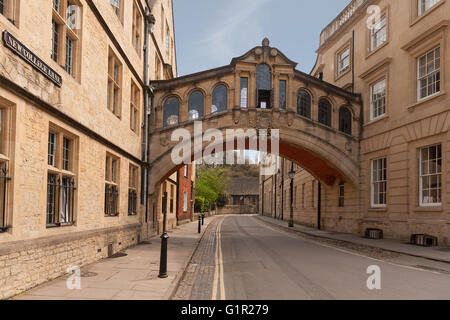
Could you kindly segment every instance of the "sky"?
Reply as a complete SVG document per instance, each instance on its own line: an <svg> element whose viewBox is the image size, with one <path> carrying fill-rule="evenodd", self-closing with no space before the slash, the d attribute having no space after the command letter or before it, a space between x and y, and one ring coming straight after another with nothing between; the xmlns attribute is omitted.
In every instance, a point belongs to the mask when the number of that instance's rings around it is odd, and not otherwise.
<svg viewBox="0 0 450 320"><path fill-rule="evenodd" d="M256 46L261 45L262 39L267 36L270 40L272 47L276 47L290 59L298 63L297 69L309 74L315 63L321 30L329 23L343 10L350 0L173 0L174 5L175 31L177 54L178 76L194 73L230 64L232 58L240 56Z"/></svg>

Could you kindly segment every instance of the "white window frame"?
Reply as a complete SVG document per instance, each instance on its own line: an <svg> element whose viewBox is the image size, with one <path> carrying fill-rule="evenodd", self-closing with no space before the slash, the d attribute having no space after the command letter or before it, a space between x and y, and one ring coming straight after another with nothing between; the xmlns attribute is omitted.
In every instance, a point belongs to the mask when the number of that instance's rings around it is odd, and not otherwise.
<svg viewBox="0 0 450 320"><path fill-rule="evenodd" d="M439 0L418 0L418 16L421 16L433 7L438 3L441 1Z"/></svg>
<svg viewBox="0 0 450 320"><path fill-rule="evenodd" d="M347 47L347 48L341 51L338 55L338 76L342 75L343 74L348 70L350 69L350 47ZM348 61L346 64L345 61L348 60Z"/></svg>
<svg viewBox="0 0 450 320"><path fill-rule="evenodd" d="M442 188L443 184L443 176L442 171L443 173L442 167L443 161L442 154L443 156L442 149L442 144L436 144L425 147L419 149L420 156L419 159L419 202L421 207L438 207L442 206L442 202L443 190ZM440 190L440 202L426 203L423 200L423 178L432 176L436 176L440 177L440 184L437 190L441 189ZM436 154L436 161L440 160L441 162L440 172L437 172L438 168L436 164L436 173L430 173L424 174L422 165L423 163L423 151L428 149L428 165L431 163L430 158L429 150L433 147L439 147L440 145L441 151L441 156L439 159ZM429 186L428 190L430 191L433 189ZM429 165L428 171L430 171L430 167Z"/></svg>
<svg viewBox="0 0 450 320"><path fill-rule="evenodd" d="M187 212L188 208L188 203L187 205L188 197L188 193L185 191L184 190L183 197L183 212Z"/></svg>
<svg viewBox="0 0 450 320"><path fill-rule="evenodd" d="M370 120L375 120L380 118L386 115L386 104L387 98L386 100L387 94L387 81L386 77L385 77L381 79L372 84L370 90ZM384 82L384 105L382 108L380 107L374 108L374 104L375 102L379 102L382 98L381 97L375 101L374 96L374 94L378 94L378 92L375 92L376 86ZM383 108L383 113L382 113L375 115L375 110L379 110Z"/></svg>
<svg viewBox="0 0 450 320"><path fill-rule="evenodd" d="M379 22L372 27L371 32L371 51L374 51L384 44L387 40L387 17L385 14L379 21ZM380 43L378 41L381 39Z"/></svg>
<svg viewBox="0 0 450 320"><path fill-rule="evenodd" d="M371 178L371 186L370 190L371 194L371 207L374 208L383 208L387 207L387 183L388 179L387 174L387 158L385 157L380 157L382 158L373 159L371 162L371 170L370 174ZM377 203L376 205L375 200L375 193L374 195L375 189L375 184L382 184L384 183L385 185L385 203L383 204ZM374 180L374 163L377 162L383 161L383 159L385 163L385 167L381 170L377 168L377 171L385 170L386 171L386 175L385 180Z"/></svg>
<svg viewBox="0 0 450 320"><path fill-rule="evenodd" d="M440 93L441 91L441 72L440 74L441 68L441 46L436 46L438 47L433 48L417 58L417 99L420 101L431 97ZM431 94L429 94L423 97L421 95L421 81L425 79L431 79L435 74L439 74L439 90ZM432 52L434 56L434 61L435 67L433 71L429 72L426 70L424 75L421 75L421 59L425 57L425 66L429 65L428 56ZM436 70L436 60L440 59L439 60L439 64ZM436 58L436 52L439 52L439 58ZM438 83L437 81L433 83L436 85Z"/></svg>

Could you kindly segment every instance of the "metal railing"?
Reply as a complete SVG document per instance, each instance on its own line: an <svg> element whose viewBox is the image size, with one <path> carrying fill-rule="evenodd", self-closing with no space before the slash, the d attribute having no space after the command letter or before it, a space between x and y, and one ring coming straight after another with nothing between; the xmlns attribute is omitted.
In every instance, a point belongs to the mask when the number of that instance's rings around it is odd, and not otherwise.
<svg viewBox="0 0 450 320"><path fill-rule="evenodd" d="M353 0L330 24L322 30L320 37L320 46L327 42L327 40L337 32L341 27L343 25L356 13L358 9L360 9L363 5L372 0Z"/></svg>
<svg viewBox="0 0 450 320"><path fill-rule="evenodd" d="M70 177L62 177L56 174L49 173L47 183L47 227L58 227L62 224L70 224L74 223L74 210L75 192L76 188L74 179Z"/></svg>
<svg viewBox="0 0 450 320"><path fill-rule="evenodd" d="M1 200L0 207L1 212L0 227L0 232L6 231L9 227L8 223L7 210L7 191L8 183L11 179L8 175L7 164L5 163L1 163L0 166L0 202Z"/></svg>
<svg viewBox="0 0 450 320"><path fill-rule="evenodd" d="M129 189L128 196L128 215L136 215L137 213L137 191L134 189Z"/></svg>
<svg viewBox="0 0 450 320"><path fill-rule="evenodd" d="M105 187L105 216L118 216L118 200L119 192L117 186L106 184Z"/></svg>

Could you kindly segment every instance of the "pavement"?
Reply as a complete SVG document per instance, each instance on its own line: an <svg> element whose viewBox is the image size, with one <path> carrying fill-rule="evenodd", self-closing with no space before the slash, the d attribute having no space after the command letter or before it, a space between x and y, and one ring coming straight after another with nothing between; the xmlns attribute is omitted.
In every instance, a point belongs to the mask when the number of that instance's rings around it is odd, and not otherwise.
<svg viewBox="0 0 450 320"><path fill-rule="evenodd" d="M177 227L169 232L168 251L168 279L158 279L160 255L160 236L150 239L150 244L143 244L124 250L125 256L105 259L81 268L81 290L68 290L66 283L69 276L64 276L36 287L13 298L13 300L167 300L175 291L180 279L208 226L215 218L205 218L205 224L202 228L202 233L198 235L198 221Z"/></svg>
<svg viewBox="0 0 450 320"><path fill-rule="evenodd" d="M319 230L297 224L292 228L287 227L288 221L283 221L263 216L258 216L259 219L277 226L281 227L304 234L321 238L334 240L376 248L392 252L426 259L439 262L450 263L450 247L424 247L412 245L408 243L395 240L387 239L374 240L350 234L332 232Z"/></svg>

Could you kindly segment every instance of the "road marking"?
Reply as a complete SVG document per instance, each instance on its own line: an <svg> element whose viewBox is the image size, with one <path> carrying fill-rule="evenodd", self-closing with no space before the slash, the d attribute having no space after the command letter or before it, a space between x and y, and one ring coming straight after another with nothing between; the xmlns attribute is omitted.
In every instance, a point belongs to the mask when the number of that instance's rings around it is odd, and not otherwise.
<svg viewBox="0 0 450 320"><path fill-rule="evenodd" d="M420 271L425 272L442 275L446 275L439 272L427 270L409 266L399 264L367 256L343 249L338 248L334 246L324 244L314 240L303 238L304 240L318 245L324 247L332 249L348 254L360 257L379 262L382 262L390 265L399 267L416 271ZM266 228L276 232L281 233L291 238L295 239L299 239L299 236L295 236L291 235L286 231L273 228L262 223L256 218L253 215L252 219L258 224Z"/></svg>
<svg viewBox="0 0 450 320"><path fill-rule="evenodd" d="M216 231L216 239L215 262L215 268L213 284L212 293L212 300L218 300L217 294L219 290L219 300L225 300L226 298L224 281L223 268L223 259L221 243L221 228L222 224L226 218L224 218L217 224Z"/></svg>

